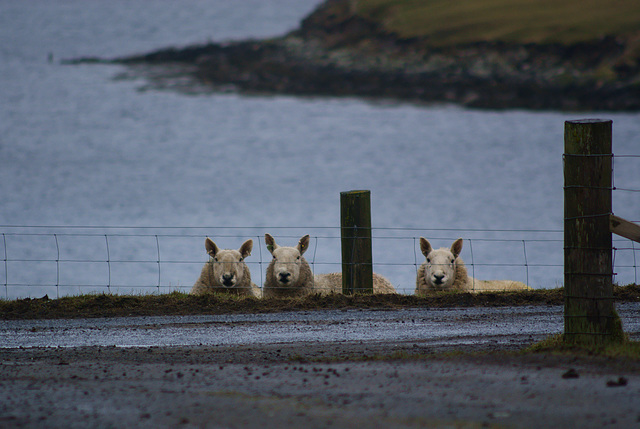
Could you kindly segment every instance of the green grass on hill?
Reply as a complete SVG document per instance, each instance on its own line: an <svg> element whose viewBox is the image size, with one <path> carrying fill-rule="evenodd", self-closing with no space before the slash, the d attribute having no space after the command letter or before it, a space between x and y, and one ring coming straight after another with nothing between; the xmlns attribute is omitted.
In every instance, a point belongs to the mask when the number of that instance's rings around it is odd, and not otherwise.
<svg viewBox="0 0 640 429"><path fill-rule="evenodd" d="M356 0L356 13L368 19L381 23L385 30L394 33L403 38L421 37L427 39L433 46L448 46L482 41L516 43L555 43L568 44L596 40L604 36L617 35L640 38L640 0L432 0Z"/></svg>

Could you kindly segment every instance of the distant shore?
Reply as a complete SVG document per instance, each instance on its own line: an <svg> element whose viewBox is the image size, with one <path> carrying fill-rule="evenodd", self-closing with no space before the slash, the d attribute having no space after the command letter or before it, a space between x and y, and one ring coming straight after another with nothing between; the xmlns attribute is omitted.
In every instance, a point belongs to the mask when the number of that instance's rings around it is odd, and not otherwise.
<svg viewBox="0 0 640 429"><path fill-rule="evenodd" d="M249 40L165 49L145 54L108 60L92 58L80 58L69 62L106 62L133 65L149 65L159 70L169 70L172 77L187 76L215 90L231 90L243 93L275 93L299 95L348 96L402 100L416 102L446 102L478 108L503 109L515 108L582 111L604 110L611 111L640 111L640 65L622 60L627 49L625 40L613 37L566 46L558 44L513 44L481 42L446 48L432 48L421 39L402 39L382 31L377 24L347 13L339 7L341 0L332 0L323 4L303 20L299 28L283 36L265 40Z"/></svg>

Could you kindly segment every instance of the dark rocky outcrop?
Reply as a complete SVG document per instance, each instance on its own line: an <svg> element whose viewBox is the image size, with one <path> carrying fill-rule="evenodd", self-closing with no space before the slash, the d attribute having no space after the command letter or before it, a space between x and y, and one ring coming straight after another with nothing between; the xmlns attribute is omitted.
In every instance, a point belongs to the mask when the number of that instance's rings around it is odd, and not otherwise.
<svg viewBox="0 0 640 429"><path fill-rule="evenodd" d="M111 61L130 65L144 64L162 67L178 64L189 65L182 70L198 81L214 88L233 88L240 92L277 93L313 95L379 97L420 102L449 102L484 108L516 108L582 110L640 110L640 64L635 53L639 41L609 37L591 42L571 45L511 45L503 43L481 43L443 48L432 48L427 40L399 38L380 29L378 25L351 13L347 1L329 0L303 20L299 28L281 37L265 40L253 40L166 49L142 55L116 59ZM93 58L76 60L86 62L101 61Z"/></svg>

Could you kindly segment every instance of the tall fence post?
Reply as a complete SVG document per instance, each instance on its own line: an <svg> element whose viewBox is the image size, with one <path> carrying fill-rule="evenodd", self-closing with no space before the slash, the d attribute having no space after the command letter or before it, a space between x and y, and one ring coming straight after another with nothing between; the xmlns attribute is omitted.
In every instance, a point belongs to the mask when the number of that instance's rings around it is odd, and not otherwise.
<svg viewBox="0 0 640 429"><path fill-rule="evenodd" d="M355 190L341 193L341 233L342 265L342 285L344 294L351 294L355 292L373 292L372 250L371 237L371 217L370 190Z"/></svg>
<svg viewBox="0 0 640 429"><path fill-rule="evenodd" d="M609 218L612 208L612 120L579 120L565 122L564 189L564 273L565 305L564 342L587 345L598 345L617 339L621 331L621 325L614 308L613 297L612 237L609 228Z"/></svg>

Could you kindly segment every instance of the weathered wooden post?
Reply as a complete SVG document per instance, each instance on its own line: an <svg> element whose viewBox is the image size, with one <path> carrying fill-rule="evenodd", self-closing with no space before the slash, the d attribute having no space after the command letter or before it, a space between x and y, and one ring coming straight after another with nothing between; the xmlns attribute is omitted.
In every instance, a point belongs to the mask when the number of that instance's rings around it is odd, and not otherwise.
<svg viewBox="0 0 640 429"><path fill-rule="evenodd" d="M603 344L623 337L620 322L614 308L613 297L612 237L609 228L609 220L612 208L612 120L580 120L565 122L564 189L564 257L565 319L564 342L588 345Z"/></svg>
<svg viewBox="0 0 640 429"><path fill-rule="evenodd" d="M341 193L341 233L342 265L342 285L344 294L351 294L355 292L373 292L372 246L371 241L371 217L370 190L355 190Z"/></svg>

